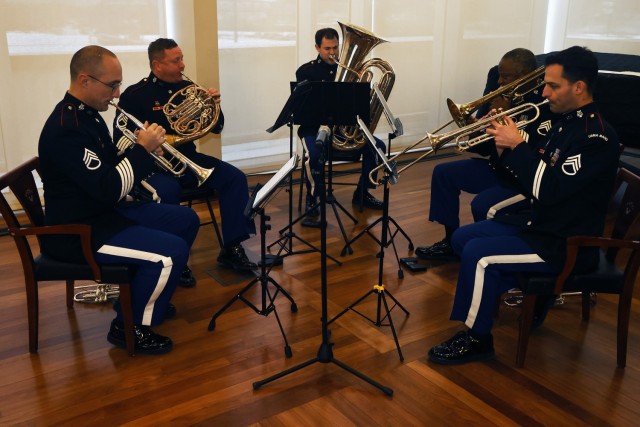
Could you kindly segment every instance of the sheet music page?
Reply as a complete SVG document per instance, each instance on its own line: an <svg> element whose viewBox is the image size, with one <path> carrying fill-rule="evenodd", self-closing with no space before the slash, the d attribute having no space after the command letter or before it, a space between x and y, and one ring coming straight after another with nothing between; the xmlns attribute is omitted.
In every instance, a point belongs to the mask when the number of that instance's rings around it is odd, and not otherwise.
<svg viewBox="0 0 640 427"><path fill-rule="evenodd" d="M259 189L257 193L254 201L253 206L255 208L261 204L264 200L287 175L289 173L295 168L298 160L298 154L294 154L269 180L263 187Z"/></svg>

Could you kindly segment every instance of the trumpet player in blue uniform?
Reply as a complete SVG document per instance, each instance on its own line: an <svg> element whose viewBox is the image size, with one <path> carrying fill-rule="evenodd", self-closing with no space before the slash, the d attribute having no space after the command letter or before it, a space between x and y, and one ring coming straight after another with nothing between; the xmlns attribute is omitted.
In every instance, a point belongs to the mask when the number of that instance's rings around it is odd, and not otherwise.
<svg viewBox="0 0 640 427"><path fill-rule="evenodd" d="M512 119L506 116L504 124L494 120L486 131L494 137L501 165L533 196L531 210L517 222L502 222L499 217L461 227L452 235L452 247L461 260L451 319L463 322L468 328L429 350L428 357L433 363L458 364L492 358L495 354L491 332L494 307L500 294L518 285L512 273L522 272L559 273L565 262L567 237L574 235L600 236L603 232L606 212L619 162L619 145L616 133L600 114L593 100L593 93L598 73L598 63L594 54L586 48L575 46L546 56L543 97L548 100L551 112L561 115L548 134L533 147L525 143ZM578 253L575 272L579 272L594 268L599 260L598 248L590 248ZM536 309L534 321L540 326L553 297L549 297L546 302Z"/></svg>
<svg viewBox="0 0 640 427"><path fill-rule="evenodd" d="M215 170L201 185L215 190L219 200L222 234L224 243L217 260L220 265L237 270L255 270L257 265L249 260L241 243L257 232L254 223L245 217L244 210L249 199L247 179L244 173L233 165L211 156L198 152L194 141L188 141L176 147L179 152L200 167ZM126 111L142 121L154 122L164 127L167 132L167 142L171 144L181 137L172 128L163 108L175 93L194 84L183 77L185 67L182 50L173 39L160 38L149 44L148 57L151 70L149 75L125 90L120 96L119 105ZM178 178L168 173L158 171L145 180L156 191L162 203L179 204L182 188L193 188L198 186L196 175L188 171ZM211 132L220 134L224 125L224 116L220 108L218 119ZM122 133L114 121L114 140L121 147ZM196 284L189 269L183 276L183 281L187 286ZM213 97L219 108L220 92L216 89L207 89L207 95Z"/></svg>
<svg viewBox="0 0 640 427"><path fill-rule="evenodd" d="M45 201L45 221L47 225L80 223L90 225L92 249L98 264L129 264L136 267L131 283L136 353L159 354L169 352L173 346L172 340L153 331L151 327L176 314L176 309L170 301L188 259L189 251L199 228L199 220L194 211L185 207L129 200L128 192L155 168L152 154L157 151L165 136L164 128L154 123L139 131L136 141L124 152L118 153L105 122L99 113L107 110L110 102L119 95L122 78L122 68L117 58L111 51L99 46L87 46L74 53L70 63L70 88L45 122L38 146ZM74 236L42 236L42 252L63 261L83 262L79 238ZM118 306L116 318L112 321L107 338L115 346L126 348L122 312Z"/></svg>

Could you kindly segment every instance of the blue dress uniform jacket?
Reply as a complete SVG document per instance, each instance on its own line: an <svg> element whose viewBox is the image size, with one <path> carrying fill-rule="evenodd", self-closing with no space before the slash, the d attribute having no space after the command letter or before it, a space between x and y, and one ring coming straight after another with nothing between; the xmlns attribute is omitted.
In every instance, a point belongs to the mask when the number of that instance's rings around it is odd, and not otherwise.
<svg viewBox="0 0 640 427"><path fill-rule="evenodd" d="M531 214L522 236L543 259L558 268L564 264L566 237L573 235L602 235L607 206L613 186L619 157L619 144L617 135L611 126L601 117L595 104L591 103L564 115L551 129L548 136L534 147L520 143L515 149L506 152L502 160L505 167L533 197ZM597 259L597 247L583 254L581 266L585 266Z"/></svg>
<svg viewBox="0 0 640 427"><path fill-rule="evenodd" d="M317 58L300 66L296 72L296 82L309 81L335 81L335 77L337 72L338 63L329 64L322 60L318 54ZM315 136L318 131L318 127L304 126L300 126L298 130L298 134L302 139L306 135L312 134Z"/></svg>
<svg viewBox="0 0 640 427"><path fill-rule="evenodd" d="M134 185L150 173L155 167L152 158L142 146L135 145L119 158L106 124L98 112L67 93L62 101L56 106L46 122L40 137L39 147L40 167L44 184L45 220L48 225L75 223L92 225L92 243L95 251L110 237L134 223L116 211L116 204L124 198ZM78 238L66 236L44 236L43 241L43 251L52 256L71 261L78 261L83 259Z"/></svg>

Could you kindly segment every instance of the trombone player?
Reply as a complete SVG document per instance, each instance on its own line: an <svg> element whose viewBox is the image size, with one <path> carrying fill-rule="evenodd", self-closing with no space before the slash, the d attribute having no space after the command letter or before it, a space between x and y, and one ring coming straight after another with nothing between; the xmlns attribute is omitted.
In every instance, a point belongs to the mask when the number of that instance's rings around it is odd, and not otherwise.
<svg viewBox="0 0 640 427"><path fill-rule="evenodd" d="M429 216L429 220L444 225L445 237L431 246L419 246L414 253L421 259L445 261L457 260L457 256L453 251L450 241L451 235L460 226L459 213L459 196L462 191L477 195L470 204L474 221L479 221L498 215L506 215L529 207L529 198L524 196L512 176L499 166L499 161L494 142L489 141L468 150L489 158L471 158L438 164L433 171ZM497 66L489 70L485 95L499 88L504 88L536 70L536 59L532 52L523 48L516 48L505 53ZM514 101L499 94L479 107L477 117L482 117L492 110L497 109L507 110L514 106L528 102L537 104L543 100L540 91L534 89L520 99ZM539 136L544 135L551 126L548 109L545 105L537 121L529 125L522 132L523 138L532 143ZM525 120L530 117L520 117ZM533 112L527 114L533 116Z"/></svg>
<svg viewBox="0 0 640 427"><path fill-rule="evenodd" d="M255 224L247 219L243 213L249 198L248 186L245 174L237 168L219 159L197 152L195 144L191 141L176 147L182 154L202 168L215 168L213 173L201 184L215 190L219 198L222 232L224 245L217 259L219 265L237 270L255 270L258 266L249 260L241 243L255 233ZM158 123L167 130L167 141L170 143L176 139L168 119L162 108L171 98L174 93L194 83L183 78L184 65L182 50L173 39L160 38L150 43L148 51L150 74L137 83L129 87L121 94L119 105L126 111L140 120ZM192 188L198 185L195 174L188 172L177 179L168 173L156 173L146 180L156 191L164 203L179 204L182 188ZM220 109L217 124L213 127L212 132L221 133L224 123L224 117ZM195 281L188 267L183 276L183 284L194 286ZM207 93L214 98L216 103L220 103L220 92L216 89L207 89ZM114 123L114 140L118 142L122 134Z"/></svg>

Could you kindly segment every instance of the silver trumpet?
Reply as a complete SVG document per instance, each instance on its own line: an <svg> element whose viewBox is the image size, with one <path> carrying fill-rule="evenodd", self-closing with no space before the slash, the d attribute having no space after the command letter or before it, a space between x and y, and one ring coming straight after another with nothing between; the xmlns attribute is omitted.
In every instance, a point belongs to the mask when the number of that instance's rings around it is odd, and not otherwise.
<svg viewBox="0 0 640 427"><path fill-rule="evenodd" d="M485 132L486 129L492 126L491 122L495 120L499 122L503 121L507 116L513 119L517 128L521 129L536 121L540 115L540 108L548 102L546 99L538 104L530 103L526 103L510 109L483 118L469 125L441 134L435 134L427 132L426 136L415 143L405 148L403 151L388 159L389 163L395 162L409 151L426 141L430 142L430 147L426 152L403 167L397 170L398 175L413 165L429 155L435 154L438 150L448 148L455 148L462 153L470 148L493 139L493 136ZM373 169L369 175L369 180L375 185L381 185L381 183L373 178L374 174L385 166L382 164ZM516 121L517 117L531 111L535 111L534 118Z"/></svg>
<svg viewBox="0 0 640 427"><path fill-rule="evenodd" d="M169 158L152 152L150 153L160 168L178 177L183 175L187 169L191 170L196 176L198 182L198 186L205 182L214 170L214 168L208 169L202 167L196 164L187 157L181 153L175 148L165 141L161 145L163 151L169 155ZM120 106L112 100L110 104L115 107L119 114L116 119L116 126L123 134L128 139L133 143L137 143L137 136L126 126L130 119L138 129L144 129L144 124L132 115L123 110Z"/></svg>

